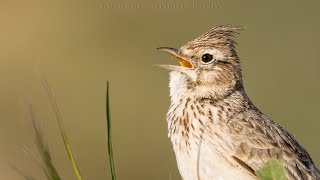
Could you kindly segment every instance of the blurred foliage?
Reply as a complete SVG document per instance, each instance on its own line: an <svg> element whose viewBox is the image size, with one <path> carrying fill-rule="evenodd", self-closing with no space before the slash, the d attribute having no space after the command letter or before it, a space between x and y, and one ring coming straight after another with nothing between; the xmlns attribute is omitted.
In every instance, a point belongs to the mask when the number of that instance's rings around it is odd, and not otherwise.
<svg viewBox="0 0 320 180"><path fill-rule="evenodd" d="M61 178L53 163L51 154L48 147L43 139L43 136L38 126L37 125L35 116L31 104L29 110L35 135L36 142L37 148L41 156L44 165L42 168L45 175L48 180L61 180ZM43 79L43 83L50 101L51 105L52 106L57 118L56 118L59 126L59 130L61 134L62 139L65 146L65 150L68 156L73 168L73 170L78 180L82 180L78 166L66 134L63 125L61 116L59 110L58 106L54 98L53 94L47 81ZM112 180L116 180L116 176L114 163L113 156L113 151L111 135L111 120L110 116L109 97L109 82L107 82L106 95L106 120L108 132L107 136L108 144L108 150L110 169L112 177ZM32 176L27 175L19 169L13 166L12 167L15 171L27 180L36 180Z"/></svg>
<svg viewBox="0 0 320 180"><path fill-rule="evenodd" d="M108 147L109 161L110 169L112 177L112 180L116 180L116 175L114 162L113 155L112 139L111 136L111 121L110 114L109 97L109 82L107 82L106 93L106 117L108 133L107 135L108 143Z"/></svg>
<svg viewBox="0 0 320 180"><path fill-rule="evenodd" d="M55 113L57 122L58 122L59 128L60 133L65 147L66 152L72 165L73 170L77 178L77 180L82 180L81 174L80 173L79 168L77 164L75 159L74 154L70 146L66 133L64 129L62 118L57 104L54 98L53 94L49 85L46 79L44 77L43 80L43 84L45 88L50 101L51 106ZM51 178L51 180L58 180L61 178ZM41 153L41 149L39 147L39 149Z"/></svg>
<svg viewBox="0 0 320 180"><path fill-rule="evenodd" d="M39 152L41 156L42 161L44 166L42 166L43 171L45 175L48 180L61 180L61 178L57 171L57 170L54 164L53 163L51 154L48 147L45 142L43 138L43 136L39 128L36 123L36 121L32 107L31 105L29 110L31 117L33 127L35 134L36 144ZM30 179L30 177L25 176L24 175L25 179Z"/></svg>
<svg viewBox="0 0 320 180"><path fill-rule="evenodd" d="M279 161L275 159L271 159L259 170L256 173L261 180L287 180L286 176L285 175L283 164Z"/></svg>

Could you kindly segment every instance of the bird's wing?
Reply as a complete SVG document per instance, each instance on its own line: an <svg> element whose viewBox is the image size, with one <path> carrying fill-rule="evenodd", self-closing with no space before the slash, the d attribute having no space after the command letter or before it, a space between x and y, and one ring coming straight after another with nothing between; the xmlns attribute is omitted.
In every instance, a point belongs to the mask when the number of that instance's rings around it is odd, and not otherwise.
<svg viewBox="0 0 320 180"><path fill-rule="evenodd" d="M273 158L281 160L284 164L288 179L291 180L297 180L320 179L320 173L313 163L311 158L304 148L297 142L295 138L279 125L265 116L256 110L251 112L247 111L230 120L227 122L228 130L228 134L230 134L233 139L234 152L231 156L237 161L239 165L246 169L251 168L254 172L261 168L264 163Z"/></svg>

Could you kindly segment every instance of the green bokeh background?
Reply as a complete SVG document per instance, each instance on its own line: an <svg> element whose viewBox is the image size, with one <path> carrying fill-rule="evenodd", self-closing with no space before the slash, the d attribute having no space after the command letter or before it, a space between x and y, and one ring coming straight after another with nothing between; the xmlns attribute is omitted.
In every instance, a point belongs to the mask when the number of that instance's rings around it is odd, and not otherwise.
<svg viewBox="0 0 320 180"><path fill-rule="evenodd" d="M0 5L0 170L0 178L14 180L22 179L8 166L8 162L41 179L45 178L35 162L40 160L33 139L33 134L27 108L29 104L33 103L38 121L45 135L52 152L54 160L64 179L75 179L58 131L58 127L41 82L41 75L45 74L53 90L64 120L64 124L71 144L76 154L84 179L111 179L108 167L105 118L105 81L110 80L111 106L113 125L114 153L118 179L180 179L170 141L167 137L167 128L165 117L169 104L168 72L151 66L160 63L175 63L169 56L154 49L160 46L169 46L178 47L215 26L223 24L243 25L247 28L235 39L239 42L238 53L242 61L245 88L249 96L262 111L282 125L298 138L311 155L316 163L320 166L319 116L320 90L319 51L320 33L320 1L252 1L202 1L162 1L68 0L45 1L33 0L29 1L1 0ZM170 7L158 7L162 4ZM142 7L148 5L152 7Z"/></svg>

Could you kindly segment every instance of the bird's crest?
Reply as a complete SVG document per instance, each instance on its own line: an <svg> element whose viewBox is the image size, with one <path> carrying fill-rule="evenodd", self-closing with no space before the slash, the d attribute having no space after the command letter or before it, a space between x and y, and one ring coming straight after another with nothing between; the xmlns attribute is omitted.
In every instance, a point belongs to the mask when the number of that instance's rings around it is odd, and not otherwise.
<svg viewBox="0 0 320 180"><path fill-rule="evenodd" d="M245 28L241 26L222 25L220 26L218 26L211 29L207 32L197 38L192 41L188 42L187 44L192 47L193 46L197 47L198 46L202 44L211 45L228 45L232 47L234 47L237 43L231 38L233 37L238 34L239 34L239 30L243 30Z"/></svg>

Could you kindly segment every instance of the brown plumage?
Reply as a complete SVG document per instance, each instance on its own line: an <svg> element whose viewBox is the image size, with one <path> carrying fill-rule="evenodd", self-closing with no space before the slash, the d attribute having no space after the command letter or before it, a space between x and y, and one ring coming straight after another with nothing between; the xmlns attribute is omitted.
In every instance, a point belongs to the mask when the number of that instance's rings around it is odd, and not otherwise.
<svg viewBox="0 0 320 180"><path fill-rule="evenodd" d="M221 180L234 179L257 179L255 173L264 163L273 158L277 159L283 162L288 180L303 180L320 179L320 173L307 152L290 133L258 110L252 103L246 94L243 87L240 62L235 49L236 43L232 38L241 28L227 25L213 28L206 33L178 49L164 47L159 49L170 53L179 60L181 66L165 65L157 65L170 70L170 87L171 105L167 116L169 135L173 144L180 173L184 180L207 179L217 179Z"/></svg>

